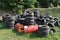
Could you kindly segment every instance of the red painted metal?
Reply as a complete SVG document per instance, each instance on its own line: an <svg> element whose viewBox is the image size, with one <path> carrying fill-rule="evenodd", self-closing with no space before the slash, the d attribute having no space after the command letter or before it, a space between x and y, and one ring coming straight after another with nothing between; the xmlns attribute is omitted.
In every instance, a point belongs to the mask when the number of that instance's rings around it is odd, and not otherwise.
<svg viewBox="0 0 60 40"><path fill-rule="evenodd" d="M28 26L24 26L24 31L25 33L29 33L36 32L38 29L38 25L30 25Z"/></svg>
<svg viewBox="0 0 60 40"><path fill-rule="evenodd" d="M22 32L23 31L23 27L24 27L22 24L18 23L15 25L15 30L18 32Z"/></svg>

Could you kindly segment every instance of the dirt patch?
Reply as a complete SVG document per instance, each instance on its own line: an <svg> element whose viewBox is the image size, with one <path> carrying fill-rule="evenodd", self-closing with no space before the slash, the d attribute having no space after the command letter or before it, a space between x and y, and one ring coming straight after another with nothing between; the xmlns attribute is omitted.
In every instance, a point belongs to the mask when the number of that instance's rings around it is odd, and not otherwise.
<svg viewBox="0 0 60 40"><path fill-rule="evenodd" d="M3 19L1 15L0 18L1 21Z"/></svg>
<svg viewBox="0 0 60 40"><path fill-rule="evenodd" d="M10 11L1 10L0 8L0 17L2 15L9 14Z"/></svg>
<svg viewBox="0 0 60 40"><path fill-rule="evenodd" d="M1 10L0 8L0 20L2 20L2 16L6 14L9 14L10 11Z"/></svg>

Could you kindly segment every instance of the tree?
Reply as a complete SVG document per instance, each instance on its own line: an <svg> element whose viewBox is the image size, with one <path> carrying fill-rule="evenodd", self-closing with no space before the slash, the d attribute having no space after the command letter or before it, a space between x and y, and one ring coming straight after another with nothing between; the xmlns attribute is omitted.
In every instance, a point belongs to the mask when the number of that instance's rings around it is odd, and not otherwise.
<svg viewBox="0 0 60 40"><path fill-rule="evenodd" d="M24 7L27 8L34 8L34 3L35 5L36 0L24 0Z"/></svg>

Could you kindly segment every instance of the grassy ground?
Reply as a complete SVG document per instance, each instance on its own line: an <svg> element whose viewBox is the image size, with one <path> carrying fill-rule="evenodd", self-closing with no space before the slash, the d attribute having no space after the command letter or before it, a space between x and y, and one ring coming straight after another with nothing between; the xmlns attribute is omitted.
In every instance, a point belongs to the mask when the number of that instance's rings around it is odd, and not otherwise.
<svg viewBox="0 0 60 40"><path fill-rule="evenodd" d="M24 33L18 33L15 31L13 30L15 29L6 29L4 28L2 23L0 23L0 40L60 40L60 28L58 27L54 28L56 29L56 33L52 34L52 33L47 37L38 37L37 33L28 33L30 34ZM54 10L47 10L51 16L52 15L54 17L60 18L60 11L58 10L59 11L52 9ZM40 12L44 13L42 12L46 13L46 11L45 12L44 10Z"/></svg>

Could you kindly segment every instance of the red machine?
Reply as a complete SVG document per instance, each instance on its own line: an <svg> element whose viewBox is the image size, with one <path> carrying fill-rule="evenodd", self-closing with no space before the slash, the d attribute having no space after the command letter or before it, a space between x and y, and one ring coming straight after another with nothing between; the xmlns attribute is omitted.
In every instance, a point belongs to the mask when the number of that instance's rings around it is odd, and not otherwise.
<svg viewBox="0 0 60 40"><path fill-rule="evenodd" d="M19 23L18 22L15 26L15 30L18 32L20 32L24 31L25 33L29 33L36 32L38 29L38 25L31 25L25 26Z"/></svg>
<svg viewBox="0 0 60 40"><path fill-rule="evenodd" d="M18 32L22 32L24 27L22 24L18 23L17 23L14 28L16 28L14 29Z"/></svg>
<svg viewBox="0 0 60 40"><path fill-rule="evenodd" d="M30 25L28 26L24 26L24 31L25 33L29 33L36 32L38 29L38 25Z"/></svg>

